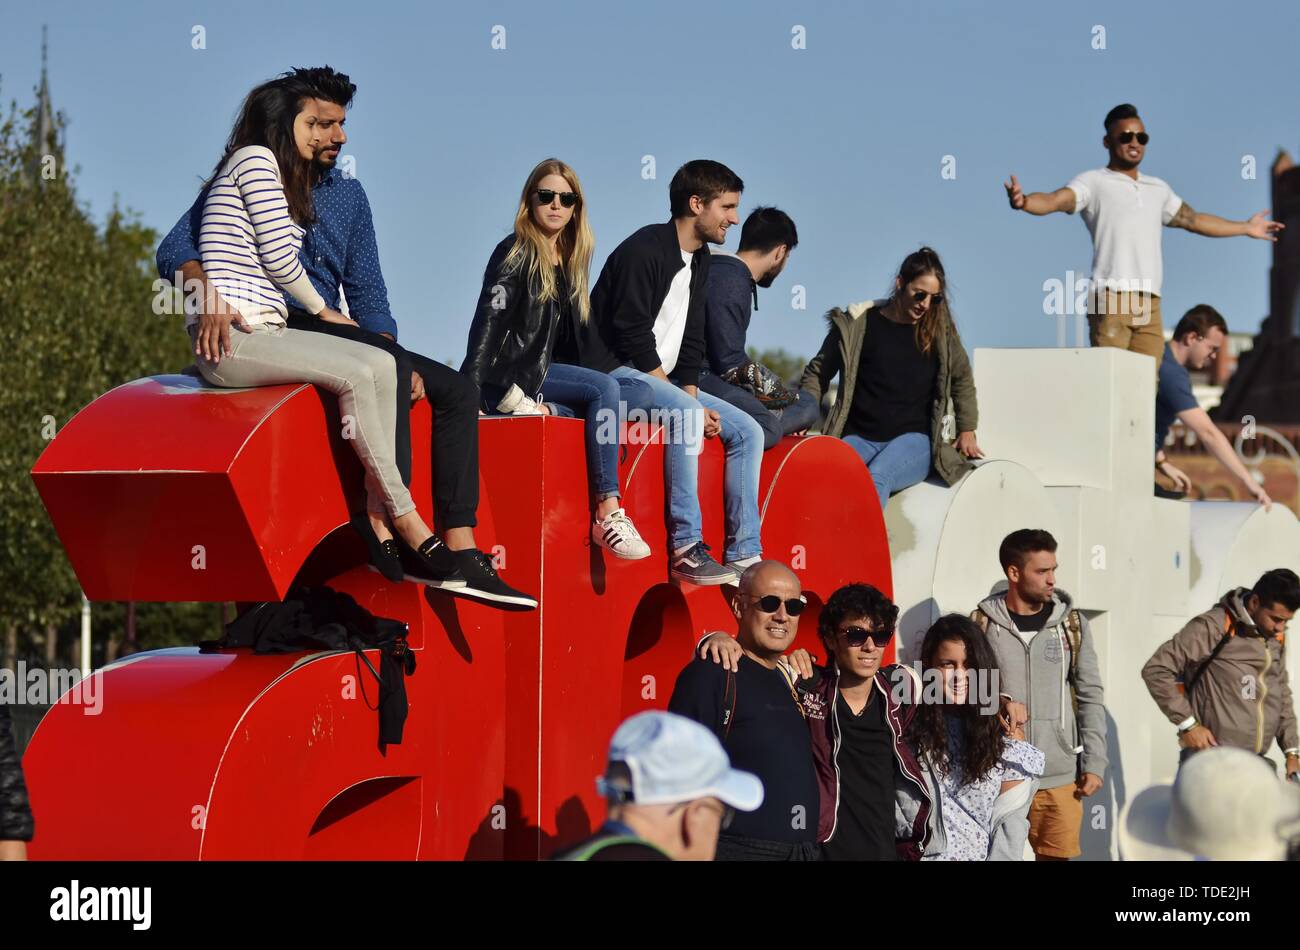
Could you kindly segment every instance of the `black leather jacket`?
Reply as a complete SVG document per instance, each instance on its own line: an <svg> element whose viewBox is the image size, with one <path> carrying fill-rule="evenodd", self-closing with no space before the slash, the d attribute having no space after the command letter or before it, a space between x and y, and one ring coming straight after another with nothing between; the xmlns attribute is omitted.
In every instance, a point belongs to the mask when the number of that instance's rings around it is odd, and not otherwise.
<svg viewBox="0 0 1300 950"><path fill-rule="evenodd" d="M502 266L516 238L511 234L496 246L485 270L482 288L470 330L466 357L461 369L478 385L487 384L505 389L516 383L527 397L534 398L538 395L550 364L560 319L569 308L557 300L543 302L538 299L538 288L531 286L527 274L517 269L508 273Z"/></svg>
<svg viewBox="0 0 1300 950"><path fill-rule="evenodd" d="M34 824L14 739L9 708L0 703L0 841L29 841L33 838Z"/></svg>

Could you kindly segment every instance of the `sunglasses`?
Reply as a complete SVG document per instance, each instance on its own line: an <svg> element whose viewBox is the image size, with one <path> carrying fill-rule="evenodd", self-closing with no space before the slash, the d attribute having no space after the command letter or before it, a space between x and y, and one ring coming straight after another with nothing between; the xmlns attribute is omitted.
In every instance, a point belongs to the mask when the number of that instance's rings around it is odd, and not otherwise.
<svg viewBox="0 0 1300 950"><path fill-rule="evenodd" d="M1149 141L1149 135L1145 132L1126 131L1116 134L1116 140L1121 144L1129 144L1136 138L1139 144L1145 146Z"/></svg>
<svg viewBox="0 0 1300 950"><path fill-rule="evenodd" d="M753 599L763 613L775 614L783 603L788 614L793 617L798 617L807 604L806 598L802 595L797 598L783 600L777 595L767 595Z"/></svg>
<svg viewBox="0 0 1300 950"><path fill-rule="evenodd" d="M844 637L849 647L858 648L864 645L867 640L871 639L877 648L883 648L889 643L893 635L893 630L869 631L859 626L850 626L839 631Z"/></svg>
<svg viewBox="0 0 1300 950"><path fill-rule="evenodd" d="M578 196L575 192L558 192L548 189L538 189L535 193L540 204L544 205L548 205L552 204L556 197L559 197L561 205L566 208L572 208L577 204Z"/></svg>
<svg viewBox="0 0 1300 950"><path fill-rule="evenodd" d="M919 303L928 297L931 298L936 306L942 303L944 296L942 293L931 294L922 290L918 290L912 293L912 299L915 303Z"/></svg>

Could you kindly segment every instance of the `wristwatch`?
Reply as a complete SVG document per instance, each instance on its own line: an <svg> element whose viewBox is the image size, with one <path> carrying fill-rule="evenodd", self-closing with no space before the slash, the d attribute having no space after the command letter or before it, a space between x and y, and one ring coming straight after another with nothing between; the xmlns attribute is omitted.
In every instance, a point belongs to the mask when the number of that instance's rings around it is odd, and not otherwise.
<svg viewBox="0 0 1300 950"><path fill-rule="evenodd" d="M1199 724L1195 718L1196 717L1189 717L1177 726L1177 733L1181 736Z"/></svg>

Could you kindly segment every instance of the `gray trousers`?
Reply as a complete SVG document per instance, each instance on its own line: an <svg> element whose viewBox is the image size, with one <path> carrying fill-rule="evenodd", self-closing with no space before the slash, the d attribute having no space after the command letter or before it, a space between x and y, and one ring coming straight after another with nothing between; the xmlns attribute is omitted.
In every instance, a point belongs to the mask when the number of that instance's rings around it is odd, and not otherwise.
<svg viewBox="0 0 1300 950"><path fill-rule="evenodd" d="M388 513L395 518L415 509L415 504L399 473L395 459L396 399L397 386L394 356L377 347L325 334L287 328L279 324L256 324L248 334L232 326L230 333L230 354L216 364L197 356L194 363L207 383L224 388L245 388L302 382L317 385L338 396L344 434L364 466L368 511L377 514ZM190 328L191 341L196 336L196 328Z"/></svg>

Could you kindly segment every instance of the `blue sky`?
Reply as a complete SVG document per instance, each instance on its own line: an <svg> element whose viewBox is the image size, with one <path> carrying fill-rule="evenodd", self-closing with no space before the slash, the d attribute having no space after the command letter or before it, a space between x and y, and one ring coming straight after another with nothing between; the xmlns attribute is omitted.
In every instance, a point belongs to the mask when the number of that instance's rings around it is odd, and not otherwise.
<svg viewBox="0 0 1300 950"><path fill-rule="evenodd" d="M361 88L348 123L350 152L374 209L383 266L405 345L439 359L459 361L487 255L509 227L522 182L536 160L555 154L575 166L586 189L598 243L596 264L633 229L667 218L669 180L679 163L702 156L724 161L746 180L741 216L757 204L776 204L795 219L802 239L785 272L762 296L749 341L810 356L821 341L825 309L884 293L904 254L927 242L944 257L960 329L969 346L1055 345L1055 320L1043 314L1043 281L1089 270L1090 246L1084 224L1074 217L1035 218L1010 212L1000 183L1014 170L1028 191L1058 188L1080 170L1104 165L1101 119L1111 106L1127 100L1138 105L1152 137L1143 171L1163 178L1196 209L1240 219L1269 206L1268 168L1279 146L1300 146L1294 67L1300 8L1294 3L885 3L687 2L621 3L189 2L77 3L9 4L0 41L0 96L26 104L39 76L40 25L50 26L50 80L54 102L68 116L67 146L82 198L99 219L115 197L162 232L185 210L219 154L240 98L253 84L292 65L331 64L349 73ZM1164 311L1174 317L1198 301L1215 304L1235 329L1254 330L1266 312L1270 246L1245 238L1217 240L1166 231ZM1242 159L1254 155L1258 178L1243 180ZM806 310L792 307L793 286L806 287ZM206 49L191 48L195 25L206 28ZM656 180L641 177L645 155L655 158ZM1106 50L1092 49L1095 26L1105 27ZM496 25L505 27L505 50L491 48ZM791 48L794 27L805 29L806 49ZM955 159L956 178L941 176L945 155Z"/></svg>

